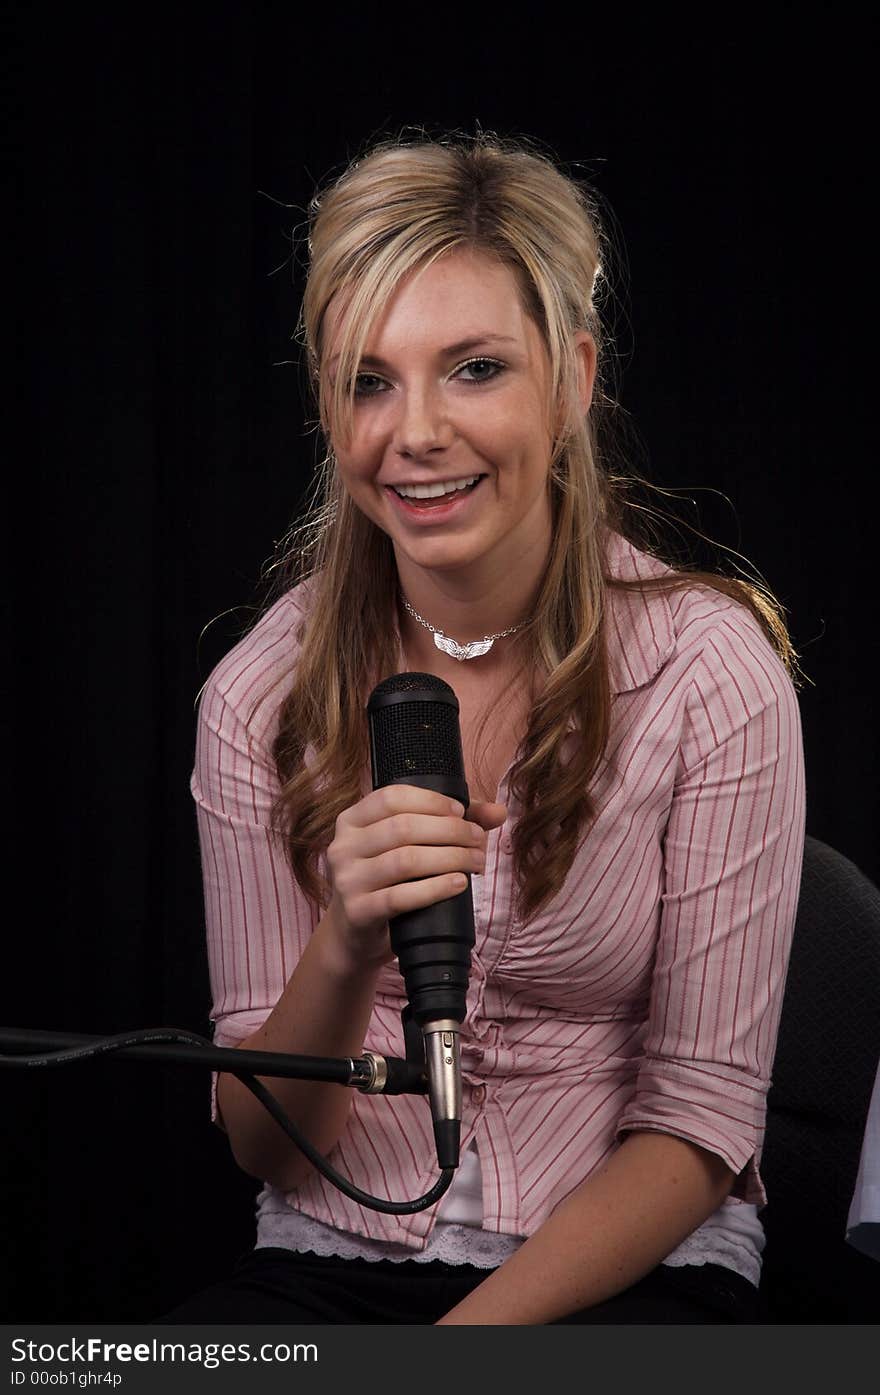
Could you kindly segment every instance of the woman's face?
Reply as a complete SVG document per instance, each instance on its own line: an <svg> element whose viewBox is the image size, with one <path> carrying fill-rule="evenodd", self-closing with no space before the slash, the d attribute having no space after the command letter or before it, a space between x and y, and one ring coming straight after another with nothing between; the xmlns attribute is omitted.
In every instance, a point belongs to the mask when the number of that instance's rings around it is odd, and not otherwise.
<svg viewBox="0 0 880 1395"><path fill-rule="evenodd" d="M511 269L472 251L455 251L403 281L376 324L359 365L352 440L332 440L342 480L356 506L392 539L402 582L413 567L444 572L464 571L475 579L491 580L523 565L540 565L549 553L551 519L548 480L554 420L548 419L549 361L539 330L522 309ZM454 502L435 511L409 507L394 493L394 486L458 482L481 475L477 488L451 496ZM578 336L582 406L588 409L596 358L591 337L585 333ZM334 382L342 319L332 301L326 316L327 381Z"/></svg>

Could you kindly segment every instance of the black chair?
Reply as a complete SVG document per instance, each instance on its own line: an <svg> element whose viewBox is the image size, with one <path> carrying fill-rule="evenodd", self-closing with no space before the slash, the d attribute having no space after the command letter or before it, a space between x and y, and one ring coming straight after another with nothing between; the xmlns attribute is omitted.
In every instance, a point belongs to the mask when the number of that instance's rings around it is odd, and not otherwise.
<svg viewBox="0 0 880 1395"><path fill-rule="evenodd" d="M805 843L801 889L768 1102L767 1123L761 1170L769 1200L761 1215L767 1237L759 1299L763 1323L875 1323L880 1321L880 1263L846 1241L847 1218L854 1190L866 1120L880 1052L880 891L850 859L810 835Z"/></svg>

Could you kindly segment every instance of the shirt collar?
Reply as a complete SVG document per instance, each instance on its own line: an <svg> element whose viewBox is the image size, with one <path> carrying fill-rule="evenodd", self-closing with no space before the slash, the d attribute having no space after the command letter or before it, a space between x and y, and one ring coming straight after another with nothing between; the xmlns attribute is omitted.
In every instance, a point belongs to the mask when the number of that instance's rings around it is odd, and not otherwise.
<svg viewBox="0 0 880 1395"><path fill-rule="evenodd" d="M667 660L675 647L675 636L671 609L666 595L661 592L642 593L616 590L608 586L606 590L606 642L611 690L615 694L634 690L651 681ZM672 571L665 564L638 549L621 535L610 531L606 546L608 575L625 580L663 575Z"/></svg>

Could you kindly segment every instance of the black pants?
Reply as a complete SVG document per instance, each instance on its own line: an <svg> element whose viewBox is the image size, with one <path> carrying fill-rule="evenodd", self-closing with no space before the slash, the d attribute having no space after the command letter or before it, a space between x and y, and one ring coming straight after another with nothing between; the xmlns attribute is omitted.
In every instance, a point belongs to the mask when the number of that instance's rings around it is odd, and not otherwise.
<svg viewBox="0 0 880 1395"><path fill-rule="evenodd" d="M433 1324L486 1278L490 1270L441 1262L347 1260L267 1247L250 1251L238 1261L231 1277L192 1296L153 1322L165 1324ZM757 1291L747 1279L724 1267L708 1264L677 1267L660 1265L632 1287L613 1298L560 1320L561 1324L747 1323L757 1321Z"/></svg>

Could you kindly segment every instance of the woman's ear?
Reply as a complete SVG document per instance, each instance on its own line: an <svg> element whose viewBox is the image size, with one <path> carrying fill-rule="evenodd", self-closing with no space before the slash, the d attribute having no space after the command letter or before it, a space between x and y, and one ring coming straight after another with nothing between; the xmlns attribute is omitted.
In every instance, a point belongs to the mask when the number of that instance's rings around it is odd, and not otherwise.
<svg viewBox="0 0 880 1395"><path fill-rule="evenodd" d="M577 366L578 392L582 409L585 415L591 406L597 366L597 353L594 339L588 331L577 331L574 341Z"/></svg>
<svg viewBox="0 0 880 1395"><path fill-rule="evenodd" d="M594 339L588 331L578 331L573 338L576 378L577 408L581 416L585 416L591 407L597 367L597 352ZM561 390L557 400L555 429L557 434L563 429L566 414L563 402L563 391ZM575 411L574 403L570 410Z"/></svg>

